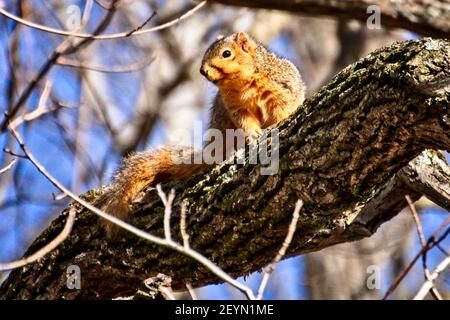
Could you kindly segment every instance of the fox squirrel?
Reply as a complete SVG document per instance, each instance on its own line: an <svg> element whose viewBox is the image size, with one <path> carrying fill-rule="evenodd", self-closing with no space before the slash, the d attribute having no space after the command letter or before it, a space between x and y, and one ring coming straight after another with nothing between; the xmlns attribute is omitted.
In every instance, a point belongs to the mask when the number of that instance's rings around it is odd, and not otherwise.
<svg viewBox="0 0 450 320"><path fill-rule="evenodd" d="M225 129L242 129L248 136L253 137L257 136L261 130L277 123L289 116L304 100L305 87L298 70L290 61L277 56L244 32L239 32L225 37L221 37L208 48L203 58L200 73L216 85L219 89L211 109L209 128L219 129L225 138ZM160 183L185 179L210 167L212 165L175 163L173 160L174 148L163 148L152 152L148 151L134 154L126 158L114 177L112 184L107 191L102 202L104 211L123 220L128 218L131 202L141 190L150 185L154 186ZM106 233L110 237L115 233L115 229L111 223L105 222ZM183 151L185 155L192 151Z"/></svg>

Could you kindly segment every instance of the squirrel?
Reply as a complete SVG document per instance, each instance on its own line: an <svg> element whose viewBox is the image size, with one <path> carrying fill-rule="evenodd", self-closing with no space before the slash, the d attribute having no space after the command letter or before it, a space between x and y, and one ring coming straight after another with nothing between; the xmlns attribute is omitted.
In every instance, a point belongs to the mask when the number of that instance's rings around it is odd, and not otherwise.
<svg viewBox="0 0 450 320"><path fill-rule="evenodd" d="M299 72L293 63L286 59L279 57L244 32L238 32L225 37L220 37L207 49L201 64L200 73L217 86L218 90L211 109L209 127L220 130L224 134L226 129L242 129L251 140L260 134L261 130L276 124L290 115L304 100L305 87ZM177 151L182 156L190 156L191 151L166 147L155 151L146 151L134 154L125 159L113 178L112 184L104 195L102 210L122 220L127 220L133 199L147 186L155 186L159 183L182 180L212 167L204 163L198 164L175 163L173 156ZM112 237L117 229L111 223L106 222L105 227L108 237Z"/></svg>

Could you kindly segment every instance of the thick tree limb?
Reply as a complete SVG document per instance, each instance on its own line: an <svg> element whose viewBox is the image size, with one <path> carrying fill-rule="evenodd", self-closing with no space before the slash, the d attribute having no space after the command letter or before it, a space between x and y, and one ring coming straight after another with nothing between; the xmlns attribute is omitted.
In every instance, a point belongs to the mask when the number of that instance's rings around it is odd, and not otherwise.
<svg viewBox="0 0 450 320"><path fill-rule="evenodd" d="M241 276L260 269L272 260L286 235L295 203L300 197L305 203L286 257L318 250L337 243L357 240L370 235L407 205L403 194L408 193L414 201L424 192L433 199L443 199L450 182L447 165L436 151L423 151L428 148L450 150L450 41L427 39L397 44L375 52L345 69L333 79L331 83L312 97L289 119L280 124L280 170L273 176L260 175L261 165L223 165L204 175L193 177L183 183L172 184L178 193L174 205L179 206L181 198L187 200L187 228L192 246L234 276ZM72 235L56 250L36 263L14 271L0 288L0 299L108 298L133 294L143 280L161 273L171 276L174 289L184 289L185 281L197 286L218 282L217 278L185 256L126 235L118 241L108 242L96 216L80 208ZM136 207L131 223L156 235L163 236L164 207L154 189L149 189ZM33 253L55 236L64 226L67 209L27 250ZM66 286L66 268L74 263L81 268L81 290L69 290ZM182 241L179 235L179 212L173 212L171 224L174 239ZM85 197L94 202L102 190L89 192ZM432 173L433 179L426 178L425 172ZM439 203L449 209L444 200Z"/></svg>
<svg viewBox="0 0 450 320"><path fill-rule="evenodd" d="M450 211L450 184L448 180L450 176L450 167L447 166L445 158L435 153L429 153L428 156L420 157L416 158L414 161L410 162L409 166L405 167L401 176L405 184L414 191L427 196L427 198L443 208ZM442 171L432 169L436 167L441 167Z"/></svg>
<svg viewBox="0 0 450 320"><path fill-rule="evenodd" d="M291 0L208 0L211 2L216 2L229 5L257 8L275 9L298 13L303 15L320 16L328 16L346 19L356 19L365 23L373 11L367 12L367 8L372 5L376 5L380 8L381 18L381 24L386 27L391 28L403 28L425 36L430 36L442 38L448 38L450 33L450 3L446 0L397 0L395 1L387 0Z"/></svg>

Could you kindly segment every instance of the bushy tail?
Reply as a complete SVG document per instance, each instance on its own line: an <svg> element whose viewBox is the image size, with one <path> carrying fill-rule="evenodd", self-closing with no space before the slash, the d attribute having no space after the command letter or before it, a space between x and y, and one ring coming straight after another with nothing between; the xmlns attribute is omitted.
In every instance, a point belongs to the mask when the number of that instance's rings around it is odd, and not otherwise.
<svg viewBox="0 0 450 320"><path fill-rule="evenodd" d="M206 164L194 164L194 150L189 148L183 149L167 148L163 148L155 151L147 151L134 154L125 159L120 167L114 176L112 184L99 202L102 206L103 211L116 217L122 220L127 220L129 216L131 203L141 190L148 186L155 186L159 183L181 180L204 170L208 167ZM104 226L108 237L112 237L118 229L111 223L105 220Z"/></svg>

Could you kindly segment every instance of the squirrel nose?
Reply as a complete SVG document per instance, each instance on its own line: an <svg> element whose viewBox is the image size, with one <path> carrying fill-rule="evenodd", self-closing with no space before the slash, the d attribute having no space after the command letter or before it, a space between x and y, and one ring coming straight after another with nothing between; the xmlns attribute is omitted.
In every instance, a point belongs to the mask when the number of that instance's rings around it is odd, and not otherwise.
<svg viewBox="0 0 450 320"><path fill-rule="evenodd" d="M200 69L200 73L204 76L207 77L207 72L204 67L203 65Z"/></svg>

